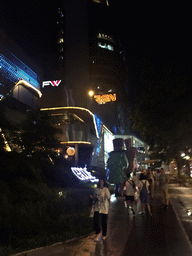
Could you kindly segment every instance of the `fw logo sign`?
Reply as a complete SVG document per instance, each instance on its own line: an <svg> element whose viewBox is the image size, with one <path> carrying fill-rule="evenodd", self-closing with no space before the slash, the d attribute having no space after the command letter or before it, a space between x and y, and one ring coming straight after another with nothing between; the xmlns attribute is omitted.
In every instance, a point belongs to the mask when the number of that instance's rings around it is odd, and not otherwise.
<svg viewBox="0 0 192 256"><path fill-rule="evenodd" d="M50 85L54 87L56 86L60 86L58 85L60 84L62 80L55 80L51 81L43 81L42 86L43 89L45 86L49 86Z"/></svg>

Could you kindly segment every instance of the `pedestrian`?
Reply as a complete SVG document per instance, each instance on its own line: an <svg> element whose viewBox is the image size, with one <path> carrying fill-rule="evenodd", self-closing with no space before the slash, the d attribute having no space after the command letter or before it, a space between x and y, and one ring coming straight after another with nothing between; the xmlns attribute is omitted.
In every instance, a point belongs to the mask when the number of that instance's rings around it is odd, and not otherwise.
<svg viewBox="0 0 192 256"><path fill-rule="evenodd" d="M103 241L104 240L106 239L107 231L107 222L108 212L108 208L110 204L110 193L108 189L104 180L105 179L100 179L98 184L98 188L95 189L94 194L89 197L93 198L94 210L93 223L94 221L94 229L96 233L96 236L95 241L99 241L102 236ZM100 217L101 217L102 229L102 233L101 231L99 223L100 221Z"/></svg>
<svg viewBox="0 0 192 256"><path fill-rule="evenodd" d="M131 210L134 215L135 215L134 206L134 202L135 188L136 186L134 182L131 178L130 175L130 173L127 173L127 179L124 184L124 188L122 192L122 197L124 194L125 198L126 205L128 208L129 210L129 206L131 206Z"/></svg>
<svg viewBox="0 0 192 256"><path fill-rule="evenodd" d="M161 168L160 171L161 172L159 176L159 186L161 190L163 199L163 204L165 208L167 208L169 204L169 199L168 186L169 180L165 173L165 172L164 168Z"/></svg>
<svg viewBox="0 0 192 256"><path fill-rule="evenodd" d="M136 171L134 171L132 180L133 180L136 186L138 186L139 182L139 179L137 175Z"/></svg>
<svg viewBox="0 0 192 256"><path fill-rule="evenodd" d="M154 180L154 183L158 182L157 181L157 171L155 170L153 171L152 172Z"/></svg>
<svg viewBox="0 0 192 256"><path fill-rule="evenodd" d="M142 214L144 214L145 210L145 206L147 207L149 215L152 216L150 204L150 199L149 188L150 184L148 180L147 181L147 176L142 173L140 176L140 181L139 185L140 193L140 198L142 210Z"/></svg>
<svg viewBox="0 0 192 256"><path fill-rule="evenodd" d="M154 178L152 173L151 168L148 168L147 174L147 178L149 182L150 185L149 188L151 198L153 198L154 192Z"/></svg>

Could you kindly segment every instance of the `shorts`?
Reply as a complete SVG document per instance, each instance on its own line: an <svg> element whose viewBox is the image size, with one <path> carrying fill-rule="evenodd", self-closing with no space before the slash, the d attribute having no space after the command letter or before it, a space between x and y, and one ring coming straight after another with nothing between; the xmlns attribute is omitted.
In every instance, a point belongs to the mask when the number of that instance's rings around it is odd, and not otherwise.
<svg viewBox="0 0 192 256"><path fill-rule="evenodd" d="M128 201L132 201L133 202L134 200L134 196L125 196L125 200Z"/></svg>

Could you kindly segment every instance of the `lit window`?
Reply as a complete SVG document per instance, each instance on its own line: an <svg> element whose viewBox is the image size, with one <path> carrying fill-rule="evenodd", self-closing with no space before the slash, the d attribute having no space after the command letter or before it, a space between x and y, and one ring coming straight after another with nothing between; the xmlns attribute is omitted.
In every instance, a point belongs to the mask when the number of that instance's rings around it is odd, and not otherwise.
<svg viewBox="0 0 192 256"><path fill-rule="evenodd" d="M63 43L64 41L63 37L62 39L61 37L59 40L59 43Z"/></svg>
<svg viewBox="0 0 192 256"><path fill-rule="evenodd" d="M114 51L112 50L114 50L113 46L109 45L107 46L108 50Z"/></svg>
<svg viewBox="0 0 192 256"><path fill-rule="evenodd" d="M108 40L114 43L115 43L115 42L112 37L106 34L104 34L98 33L97 38L101 38L105 40Z"/></svg>
<svg viewBox="0 0 192 256"><path fill-rule="evenodd" d="M114 47L112 45L104 43L98 42L98 47L110 50L110 51L114 51Z"/></svg>

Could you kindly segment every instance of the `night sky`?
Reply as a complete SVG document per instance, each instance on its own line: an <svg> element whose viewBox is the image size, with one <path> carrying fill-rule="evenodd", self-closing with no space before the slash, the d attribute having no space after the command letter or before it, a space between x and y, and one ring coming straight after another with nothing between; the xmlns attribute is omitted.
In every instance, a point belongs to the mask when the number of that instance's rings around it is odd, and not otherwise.
<svg viewBox="0 0 192 256"><path fill-rule="evenodd" d="M162 1L146 3L147 1L140 2L136 1L111 0L109 2L121 41L125 49L126 55L126 61L128 72L128 78L135 75L131 71L136 61L147 56L155 64L157 68L161 69L166 66L173 65L180 65L185 71L188 76L190 72L191 34L191 18L189 14L190 7L181 3L172 5ZM43 67L51 67L50 61L53 54L56 50L55 46L56 42L56 14L58 1L39 1L35 0L31 1L17 0L1 0L0 9L0 27L27 51L32 57L36 61Z"/></svg>

